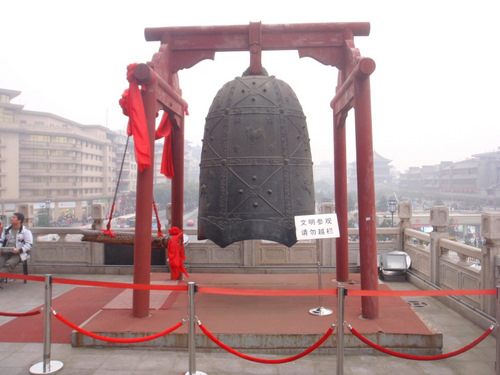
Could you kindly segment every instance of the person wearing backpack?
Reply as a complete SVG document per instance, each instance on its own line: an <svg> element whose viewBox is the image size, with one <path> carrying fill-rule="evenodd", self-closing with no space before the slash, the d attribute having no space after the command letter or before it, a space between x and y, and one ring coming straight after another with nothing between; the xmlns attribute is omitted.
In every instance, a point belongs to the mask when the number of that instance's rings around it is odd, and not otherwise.
<svg viewBox="0 0 500 375"><path fill-rule="evenodd" d="M0 237L0 273L12 273L14 269L19 262L27 260L30 256L30 252L33 245L33 236L31 231L23 225L24 217L22 213L16 212L11 216L10 221L11 225L4 229ZM11 251L5 251L1 248L5 248L14 249ZM0 278L0 282L4 282L4 278Z"/></svg>

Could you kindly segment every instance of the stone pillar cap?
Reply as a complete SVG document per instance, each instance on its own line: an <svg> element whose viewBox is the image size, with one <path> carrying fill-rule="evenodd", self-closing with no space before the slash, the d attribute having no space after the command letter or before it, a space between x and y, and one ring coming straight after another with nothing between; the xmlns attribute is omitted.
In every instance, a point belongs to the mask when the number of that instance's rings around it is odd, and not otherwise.
<svg viewBox="0 0 500 375"><path fill-rule="evenodd" d="M436 227L441 226L448 226L449 220L449 208L445 206L433 206L430 210L430 223L431 225Z"/></svg>
<svg viewBox="0 0 500 375"><path fill-rule="evenodd" d="M487 239L496 240L500 240L500 212L491 212L487 213L481 213L481 235Z"/></svg>
<svg viewBox="0 0 500 375"><path fill-rule="evenodd" d="M398 205L398 217L401 219L411 219L412 215L412 207L411 202L410 202L404 201L406 202L399 202Z"/></svg>

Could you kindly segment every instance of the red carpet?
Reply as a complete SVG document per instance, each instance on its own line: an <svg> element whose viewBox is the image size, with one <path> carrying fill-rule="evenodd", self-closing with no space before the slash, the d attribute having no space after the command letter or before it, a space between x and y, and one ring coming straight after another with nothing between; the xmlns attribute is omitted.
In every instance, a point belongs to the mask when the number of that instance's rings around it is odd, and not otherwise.
<svg viewBox="0 0 500 375"><path fill-rule="evenodd" d="M79 325L88 319L98 311L106 304L123 291L122 289L91 287L77 287L52 300L52 306L55 311L72 322ZM43 343L44 337L44 311L40 314L26 317L18 317L0 326L0 342L24 342ZM71 343L71 328L61 322L57 318L52 317L51 322L52 326L51 335L51 343ZM41 306L34 310L40 309Z"/></svg>

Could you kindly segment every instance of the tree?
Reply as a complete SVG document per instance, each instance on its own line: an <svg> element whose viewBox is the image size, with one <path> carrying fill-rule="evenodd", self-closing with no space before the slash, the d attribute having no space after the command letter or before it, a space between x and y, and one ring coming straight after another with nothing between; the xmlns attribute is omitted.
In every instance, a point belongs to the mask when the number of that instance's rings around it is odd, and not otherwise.
<svg viewBox="0 0 500 375"><path fill-rule="evenodd" d="M198 205L199 190L199 186L198 182L194 182L192 181L185 184L184 193L184 203L187 209L191 210L192 209L196 208Z"/></svg>
<svg viewBox="0 0 500 375"><path fill-rule="evenodd" d="M153 195L154 193L154 198L157 205L160 206L165 206L166 204L171 202L171 185L170 181L166 182L163 182L155 185Z"/></svg>
<svg viewBox="0 0 500 375"><path fill-rule="evenodd" d="M388 201L386 197L384 196L383 196L377 201L376 205L376 209L379 211L388 211Z"/></svg>
<svg viewBox="0 0 500 375"><path fill-rule="evenodd" d="M169 203L171 203L171 182L167 181L155 185L154 190L154 197L155 201L158 206L164 206ZM197 182L187 182L184 186L184 204L187 209L191 209L195 208L198 204L198 194L199 188Z"/></svg>
<svg viewBox="0 0 500 375"><path fill-rule="evenodd" d="M353 211L357 209L357 196L355 192L349 192L348 197L348 203L347 201L348 207L348 211Z"/></svg>
<svg viewBox="0 0 500 375"><path fill-rule="evenodd" d="M333 185L331 181L321 180L317 181L316 180L314 184L315 188L315 195L316 201L320 203L323 202L330 202L334 201L334 190Z"/></svg>
<svg viewBox="0 0 500 375"><path fill-rule="evenodd" d="M47 208L43 208L42 210L41 208L36 218L36 226L41 227L48 227L52 226L50 224L49 211Z"/></svg>

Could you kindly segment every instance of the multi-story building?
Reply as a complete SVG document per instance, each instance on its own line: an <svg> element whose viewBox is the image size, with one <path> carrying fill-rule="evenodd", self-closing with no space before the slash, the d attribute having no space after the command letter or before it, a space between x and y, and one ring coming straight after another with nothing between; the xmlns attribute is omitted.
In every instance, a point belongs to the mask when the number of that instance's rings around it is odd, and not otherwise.
<svg viewBox="0 0 500 375"><path fill-rule="evenodd" d="M185 178L186 182L198 182L199 180L200 171L201 151L201 146L198 145L196 146L191 145L190 142L186 142L185 149L185 157L184 161L185 169Z"/></svg>
<svg viewBox="0 0 500 375"><path fill-rule="evenodd" d="M477 193L481 199L485 200L491 205L500 204L500 147L495 151L472 155L480 160L477 172L479 182L477 186Z"/></svg>
<svg viewBox="0 0 500 375"><path fill-rule="evenodd" d="M400 177L400 191L409 192L418 192L429 198L454 199L458 201L462 200L467 201L471 200L481 204L494 205L500 204L500 148L499 150L473 155L472 158L457 162L443 162L433 166L411 167L406 173L402 173Z"/></svg>
<svg viewBox="0 0 500 375"><path fill-rule="evenodd" d="M316 164L315 162L313 165L313 172L315 184L318 181L325 181L331 183L333 186L334 182L334 171L333 162L327 161L323 161L321 162Z"/></svg>
<svg viewBox="0 0 500 375"><path fill-rule="evenodd" d="M392 167L390 164L392 160L382 157L381 155L374 151L373 155L374 171L374 176L375 188L380 187L392 187L393 179L391 172ZM357 190L357 166L356 161L348 164L347 178L348 176L348 188L351 192Z"/></svg>
<svg viewBox="0 0 500 375"><path fill-rule="evenodd" d="M39 208L50 208L50 219L56 221L61 217L72 217L81 218L87 214L92 202L107 202L111 200L115 190L117 170L117 145L121 144L119 135L100 125L83 125L49 113L24 110L22 105L11 104L11 100L20 94L19 91L0 89L0 198L3 213L13 210L18 203L33 203L35 210Z"/></svg>
<svg viewBox="0 0 500 375"><path fill-rule="evenodd" d="M4 216L13 211L18 203L30 203L34 205L35 213L39 210L49 208L51 221L57 221L64 217L71 217L79 220L89 216L91 203L105 203L109 209L116 193L114 217L135 211L135 194L137 182L137 164L135 158L133 137L129 137L123 132L116 132L99 125L83 125L50 113L24 110L22 105L10 103L22 92L0 88L0 215ZM192 147L186 141L185 150L185 181L198 181L200 147ZM154 183L161 183L168 180L160 173L163 151L163 139L155 142Z"/></svg>
<svg viewBox="0 0 500 375"><path fill-rule="evenodd" d="M200 168L199 168L201 152L201 146L192 146L189 141L185 141L184 154L184 178L186 182L198 181L199 179ZM154 177L155 183L163 183L168 181L165 176L161 174L161 166L163 155L163 139L156 141L155 146L155 154L154 158L155 170ZM133 153L133 149L131 152Z"/></svg>
<svg viewBox="0 0 500 375"><path fill-rule="evenodd" d="M471 159L453 163L441 164L438 171L439 185L439 192L452 196L458 197L462 197L470 195L477 195L480 180L478 174L478 170L481 163L481 159Z"/></svg>

